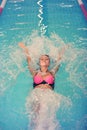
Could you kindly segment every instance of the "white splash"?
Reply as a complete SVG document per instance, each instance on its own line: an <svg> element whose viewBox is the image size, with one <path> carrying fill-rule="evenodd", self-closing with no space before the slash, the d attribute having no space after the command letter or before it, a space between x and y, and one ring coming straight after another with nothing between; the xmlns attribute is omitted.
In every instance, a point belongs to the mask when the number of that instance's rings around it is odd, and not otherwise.
<svg viewBox="0 0 87 130"><path fill-rule="evenodd" d="M31 119L29 125L29 129L34 130L60 130L60 125L56 117L57 112L60 107L63 101L63 104L66 104L67 108L71 105L70 99L67 98L54 92L53 90L47 89L43 89L37 88L35 89L31 92L27 98L26 106L27 112L29 119Z"/></svg>
<svg viewBox="0 0 87 130"><path fill-rule="evenodd" d="M1 51L0 52L0 73L0 84L1 82L0 89L0 93L2 93L10 86L10 82L16 80L18 75L22 72L26 72L24 71L28 68L27 65L26 57L23 51L17 46L3 46ZM41 54L47 54L50 56L51 60L51 67L53 67L57 59L58 54L62 47L66 45L62 39L57 35L54 33L51 34L50 37L41 36L41 37L39 36L37 31L35 31L29 36L25 36L27 37L23 39L23 41L28 48L29 50L30 55L32 58L32 62L35 68L39 67L38 64L38 60ZM87 54L86 50L77 48L73 46L69 43L69 47L66 51L63 57L62 62L63 63L66 65L65 70L65 71L69 73L69 75L68 79L72 82L83 91L86 96L87 94L86 88L87 80L86 82L87 74L86 76L87 66ZM68 43L67 44L68 46Z"/></svg>

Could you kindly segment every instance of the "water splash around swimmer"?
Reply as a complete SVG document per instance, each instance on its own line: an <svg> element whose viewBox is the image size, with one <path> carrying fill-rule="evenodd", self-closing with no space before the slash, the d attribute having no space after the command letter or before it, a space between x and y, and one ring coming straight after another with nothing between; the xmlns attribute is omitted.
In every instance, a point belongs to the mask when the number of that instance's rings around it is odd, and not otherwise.
<svg viewBox="0 0 87 130"><path fill-rule="evenodd" d="M28 71L28 67L26 63L26 59L25 54L22 53L22 52L17 45L15 46L10 46L6 48L3 47L0 57L1 61L1 66L0 66L2 74L4 73L4 75L2 75L1 81L2 85L0 89L1 93L5 93L3 92L10 87L10 84L8 82L16 80L18 75L22 73L22 72L26 72L27 69ZM28 46L29 52L33 60L32 61L34 65L34 67L38 68L38 63L37 59L43 54L49 54L51 58L51 67L54 65L57 57L58 53L62 46L66 45L65 44L61 38L57 35L54 33L50 35L50 37L43 36L39 36L37 31L35 31L29 36L25 36L27 37L23 39L23 42ZM85 82L86 81L82 80L83 76L84 73L81 73L80 67L83 65L82 70L85 69L86 69L86 65L84 62L86 58L86 54L85 50L76 48L70 45L69 49L68 50L65 54L63 58L62 63L66 65L65 69L64 71L69 73L69 75L68 79L75 84L81 89L85 96L87 94L86 91ZM65 99L66 103L71 98L67 98L60 96L61 98L59 99ZM54 129L58 125L58 127L60 127L58 123L57 125L56 122L55 120L55 122L52 126ZM82 57L80 62L79 63L77 67L76 63L77 64L80 57ZM49 127L47 126L43 126L43 122L42 125L37 127L38 128L45 127ZM50 97L48 96L52 96L51 95L50 91L47 97L48 98ZM78 73L78 77L75 79L74 76L76 76ZM44 110L41 116L39 117L40 119L43 115L44 111L45 112ZM41 120L37 119L37 121L44 122ZM53 120L48 120L48 122L51 122ZM74 89L72 87L72 92ZM52 103L48 105L53 105ZM76 94L75 91L74 92L74 94ZM9 77L10 79L6 78ZM32 87L31 83L30 86ZM29 78L31 78L30 75ZM76 80L78 78L77 82ZM55 105L57 105L56 102ZM52 109L55 110L55 108ZM53 116L54 118L56 117L54 116ZM54 102L53 99L52 101ZM7 64L6 62L7 60ZM47 45L49 46L46 46ZM61 82L62 84L62 81ZM45 105L46 107L46 104ZM65 107L64 108L65 110ZM49 116L49 113L48 114ZM45 120L45 117L44 118Z"/></svg>
<svg viewBox="0 0 87 130"><path fill-rule="evenodd" d="M34 130L60 130L60 126L61 127L57 119L56 114L58 110L60 107L60 105L63 109L64 107L64 111L69 109L70 108L72 104L70 99L65 97L61 95L56 93L53 91L49 89L37 89L39 88L35 89L31 92L27 98L26 106L27 112L27 114L30 120L29 129ZM64 105L65 104L67 105Z"/></svg>
<svg viewBox="0 0 87 130"><path fill-rule="evenodd" d="M38 35L38 31L34 31L30 36L25 36L27 37L23 39L23 41L28 47L29 48L29 52L33 60L32 61L34 65L37 69L38 65L37 63L38 63L37 59L43 54L49 54L49 55L51 58L51 67L54 66L58 53L61 48L61 47L66 45L62 39L57 35L54 33L51 34L50 37L42 36L42 37ZM6 86L4 83L9 81L11 79L9 79L5 77L5 79L4 78L3 73L8 77L14 80L15 80L20 73L25 71L27 68L26 59L24 54L22 52L21 54L21 49L17 46L19 45L14 46L14 47L11 45L8 46L4 45L0 53L0 58L1 62L0 67L1 71L0 73L2 76L1 80L2 86L0 89L0 94L3 88L3 92ZM70 44L69 43L69 48L66 52L63 58L62 63L66 64L65 72L66 70L69 74L69 79L75 83L78 87L82 88L83 91L83 88L86 94L85 87L84 81L86 77L85 72L87 68L86 67L86 62L85 62L87 57L86 56L86 50L82 49L75 48L75 47ZM74 77L76 75L78 75L78 81L76 81ZM82 73L80 72L80 68L82 65L82 68L84 73ZM76 65L80 57L80 59L81 59L77 67L77 65ZM81 80L83 76L84 78L85 76L84 80ZM80 76L79 73L81 73L82 74ZM6 79L8 79L9 80L5 80Z"/></svg>

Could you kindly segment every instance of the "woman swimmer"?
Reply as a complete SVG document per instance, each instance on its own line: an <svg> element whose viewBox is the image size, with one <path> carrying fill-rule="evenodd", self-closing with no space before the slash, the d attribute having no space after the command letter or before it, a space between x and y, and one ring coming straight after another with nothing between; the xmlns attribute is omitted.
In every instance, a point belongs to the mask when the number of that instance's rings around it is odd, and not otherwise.
<svg viewBox="0 0 87 130"><path fill-rule="evenodd" d="M27 107L27 112L29 116L29 118L32 118L32 121L30 121L34 124L31 126L33 126L35 130L43 130L43 128L47 130L53 130L55 129L54 126L56 127L58 125L52 125L55 119L55 114L57 110L60 105L61 96L53 91L52 91L54 88L55 78L55 74L58 70L60 65L59 64L67 47L66 46L63 48L62 49L58 56L57 63L57 64L54 68L50 70L48 69L50 65L50 59L49 55L43 54L45 55L41 55L41 57L39 59L39 65L40 69L38 70L33 69L30 63L31 63L31 58L29 54L28 48L22 43L19 43L19 45L24 51L27 57L28 65L30 71L33 77L33 86L34 88L31 94L28 96L26 105ZM51 114L48 114L49 113ZM58 124L58 121L57 122Z"/></svg>
<svg viewBox="0 0 87 130"><path fill-rule="evenodd" d="M60 65L59 64L62 58L65 51L66 47L62 48L62 49L58 56L57 61L58 64L51 70L48 70L48 68L50 65L50 59L49 55L44 54L43 56L42 54L39 60L39 63L40 69L38 70L33 69L30 64L31 62L31 57L29 56L29 52L27 47L22 43L19 43L19 46L24 50L27 57L28 65L30 71L32 75L34 80L34 85L33 83L34 88L43 88L43 89L47 88L54 89L54 78L55 74L58 70Z"/></svg>

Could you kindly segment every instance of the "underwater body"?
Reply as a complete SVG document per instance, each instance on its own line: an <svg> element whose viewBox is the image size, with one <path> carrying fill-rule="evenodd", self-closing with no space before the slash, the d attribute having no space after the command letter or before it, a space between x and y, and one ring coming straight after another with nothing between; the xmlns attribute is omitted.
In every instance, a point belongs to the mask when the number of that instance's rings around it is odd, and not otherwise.
<svg viewBox="0 0 87 130"><path fill-rule="evenodd" d="M55 63L57 57L58 51L61 47L65 45L69 45L69 49L66 52L64 56L59 70L56 75L54 93L61 95L65 99L58 109L56 113L56 120L58 124L58 127L54 127L55 123L51 124L49 120L44 120L51 125L52 130L87 130L87 109L86 111L87 105L87 73L86 75L87 67L87 51L86 53L87 45L87 21L84 16L76 0L58 1L56 0L44 1L46 0L40 1L35 0L31 1L26 0L8 0L4 9L0 17L0 130L31 130L30 125L30 121L26 111L26 102L27 98L31 93L33 89L32 82L33 84L32 77L28 69L26 58L22 50L19 48L18 43L21 41L25 43L29 48L30 52L33 62L34 67L38 68L38 65L36 64L37 60L42 53L44 54L46 53L50 55L51 59L51 67L53 67ZM51 100L51 106L55 105L54 104L54 100ZM40 125L40 130L43 130L43 126L40 121L41 127ZM46 95L49 100L51 93ZM84 0L83 1L87 8L87 2ZM41 118L43 118L43 114L42 112ZM53 117L52 112L50 117Z"/></svg>

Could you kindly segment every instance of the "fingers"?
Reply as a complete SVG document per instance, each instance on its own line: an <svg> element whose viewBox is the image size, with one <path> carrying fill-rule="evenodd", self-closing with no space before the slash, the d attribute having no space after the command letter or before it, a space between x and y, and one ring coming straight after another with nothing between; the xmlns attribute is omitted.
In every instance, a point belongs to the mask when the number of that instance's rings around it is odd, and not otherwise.
<svg viewBox="0 0 87 130"><path fill-rule="evenodd" d="M29 55L29 51L27 47L26 47L24 43L20 42L19 45L24 51L26 54L27 55Z"/></svg>
<svg viewBox="0 0 87 130"><path fill-rule="evenodd" d="M19 45L21 48L25 49L27 47L23 44L25 43L20 42Z"/></svg>

